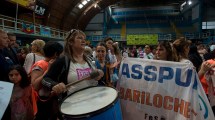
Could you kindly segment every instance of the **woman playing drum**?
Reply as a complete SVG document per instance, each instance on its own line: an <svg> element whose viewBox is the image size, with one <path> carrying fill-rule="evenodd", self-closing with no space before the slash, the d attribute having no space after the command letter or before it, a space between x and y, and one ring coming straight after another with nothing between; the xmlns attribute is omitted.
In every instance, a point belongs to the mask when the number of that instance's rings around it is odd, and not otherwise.
<svg viewBox="0 0 215 120"><path fill-rule="evenodd" d="M84 53L84 51L86 43L85 38L86 40L86 36L82 31L73 29L69 33L65 40L64 52L64 56L56 60L52 65L42 81L43 86L49 89L53 93L57 96L57 95L62 97L60 98L63 98L72 93L81 89L91 86L97 86L98 81L96 81L102 78L104 73L100 70L95 69L95 67L89 59ZM98 71L99 74L98 77L94 78L94 80L86 80L79 83L69 88L66 87L67 84L70 83L81 80L87 76L89 76L92 71ZM51 113L54 114L56 113Z"/></svg>

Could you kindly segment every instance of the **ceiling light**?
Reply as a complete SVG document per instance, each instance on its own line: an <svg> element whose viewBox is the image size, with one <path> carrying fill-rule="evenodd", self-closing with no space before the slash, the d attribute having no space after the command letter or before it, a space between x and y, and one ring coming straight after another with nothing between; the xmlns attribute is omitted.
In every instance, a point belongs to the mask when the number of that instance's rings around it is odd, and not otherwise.
<svg viewBox="0 0 215 120"><path fill-rule="evenodd" d="M87 3L87 1L85 0L81 2L83 3L81 4L86 5Z"/></svg>
<svg viewBox="0 0 215 120"><path fill-rule="evenodd" d="M91 0L86 0L89 2Z"/></svg>
<svg viewBox="0 0 215 120"><path fill-rule="evenodd" d="M188 1L188 5L191 5L192 3L192 1Z"/></svg>
<svg viewBox="0 0 215 120"><path fill-rule="evenodd" d="M180 5L182 6L182 7L186 5L186 1Z"/></svg>
<svg viewBox="0 0 215 120"><path fill-rule="evenodd" d="M84 5L80 4L77 6L81 9L83 6Z"/></svg>
<svg viewBox="0 0 215 120"><path fill-rule="evenodd" d="M94 6L96 9L97 5L97 4L95 4Z"/></svg>

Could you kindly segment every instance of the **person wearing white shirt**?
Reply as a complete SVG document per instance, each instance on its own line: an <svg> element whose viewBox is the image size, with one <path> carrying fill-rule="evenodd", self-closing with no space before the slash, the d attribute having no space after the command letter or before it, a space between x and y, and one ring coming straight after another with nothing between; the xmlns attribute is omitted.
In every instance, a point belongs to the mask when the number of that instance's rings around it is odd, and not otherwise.
<svg viewBox="0 0 215 120"><path fill-rule="evenodd" d="M43 49L44 45L45 47L45 42L42 40L37 39L35 40L30 44L32 45L31 50L32 48L32 53L27 54L26 58L25 59L24 65L23 66L25 69L28 75L30 72L31 68L34 63L40 60L44 60Z"/></svg>
<svg viewBox="0 0 215 120"><path fill-rule="evenodd" d="M154 57L154 56L151 52L151 46L147 45L145 45L144 50L143 58L146 59L153 59Z"/></svg>

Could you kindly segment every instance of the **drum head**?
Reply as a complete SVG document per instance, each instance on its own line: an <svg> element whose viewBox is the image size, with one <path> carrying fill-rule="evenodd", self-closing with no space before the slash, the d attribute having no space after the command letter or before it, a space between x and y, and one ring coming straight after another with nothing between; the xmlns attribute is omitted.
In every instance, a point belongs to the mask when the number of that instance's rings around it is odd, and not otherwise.
<svg viewBox="0 0 215 120"><path fill-rule="evenodd" d="M103 111L109 107L107 106L112 106L112 104L116 101L118 96L118 92L114 89L110 87L90 87L76 92L70 95L66 98L63 101L60 106L60 111L65 115L76 118L84 117L88 117L92 115L93 114L97 114Z"/></svg>

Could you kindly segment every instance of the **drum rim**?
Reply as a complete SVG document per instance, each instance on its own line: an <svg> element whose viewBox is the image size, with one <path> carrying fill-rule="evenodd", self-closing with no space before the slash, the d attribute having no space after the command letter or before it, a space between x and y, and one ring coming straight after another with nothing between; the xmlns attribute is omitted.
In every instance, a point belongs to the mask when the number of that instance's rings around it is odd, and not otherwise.
<svg viewBox="0 0 215 120"><path fill-rule="evenodd" d="M115 103L117 103L119 97L119 93L115 88L106 86L90 86L92 87L87 87L74 92L74 93L69 94L68 96L63 99L59 106L59 110L62 115L65 116L65 115L70 117L73 118L77 119L78 117L78 119L82 118L86 118L94 116L107 110L112 107ZM84 90L89 88L93 88L96 87L104 87L111 88L115 90L116 90L117 94L116 98L114 99L116 100L112 100L114 101L109 104L110 105L105 106L102 108L95 111L79 115L73 115L67 114L62 112L61 109L60 109L63 102L64 101L69 97L74 94L81 91L82 90Z"/></svg>

